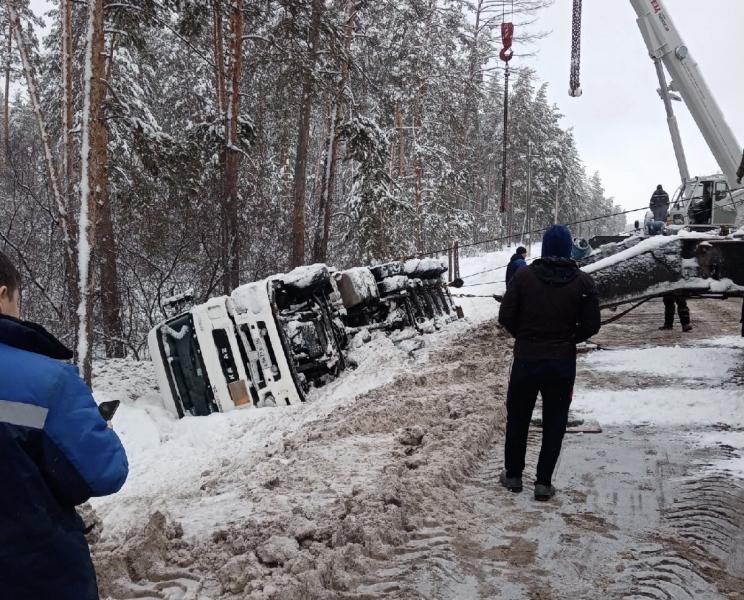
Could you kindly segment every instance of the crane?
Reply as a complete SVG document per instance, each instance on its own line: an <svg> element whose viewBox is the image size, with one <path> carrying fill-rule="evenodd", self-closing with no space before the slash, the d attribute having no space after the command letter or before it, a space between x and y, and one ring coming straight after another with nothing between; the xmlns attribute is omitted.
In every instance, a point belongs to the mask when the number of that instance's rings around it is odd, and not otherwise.
<svg viewBox="0 0 744 600"><path fill-rule="evenodd" d="M744 185L737 182L736 173L742 149L727 122L688 47L683 40L662 0L629 0L637 16L637 23L650 56L655 66L660 87L659 92L664 104L681 182L671 205L670 217L675 225L702 226L735 225L738 204L744 203ZM672 105L673 94L678 94L687 107L704 139L723 174L701 177L690 177L681 137ZM581 95L578 79L579 57L578 29L575 24L580 22L581 0L574 0L574 37L570 96ZM667 85L665 69L671 77L671 82Z"/></svg>

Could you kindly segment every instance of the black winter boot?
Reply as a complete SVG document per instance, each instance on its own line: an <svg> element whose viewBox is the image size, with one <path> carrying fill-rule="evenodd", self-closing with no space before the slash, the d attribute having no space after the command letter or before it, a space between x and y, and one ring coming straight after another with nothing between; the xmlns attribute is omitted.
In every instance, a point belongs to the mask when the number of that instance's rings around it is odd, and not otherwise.
<svg viewBox="0 0 744 600"><path fill-rule="evenodd" d="M499 480L502 486L511 491L517 493L521 492L523 488L522 477L509 477L504 469L500 475Z"/></svg>
<svg viewBox="0 0 744 600"><path fill-rule="evenodd" d="M535 485L534 496L535 500L540 501L548 501L555 495L556 491L555 486L537 483Z"/></svg>

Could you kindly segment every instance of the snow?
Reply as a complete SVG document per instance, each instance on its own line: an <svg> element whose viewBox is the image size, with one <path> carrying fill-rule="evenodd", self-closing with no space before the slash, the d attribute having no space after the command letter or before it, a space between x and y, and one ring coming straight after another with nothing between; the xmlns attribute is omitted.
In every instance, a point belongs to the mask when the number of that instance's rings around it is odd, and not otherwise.
<svg viewBox="0 0 744 600"><path fill-rule="evenodd" d="M450 292L456 303L462 307L466 318L475 323L482 322L497 316L499 304L491 296L504 294L506 269L519 244L504 249L475 256L460 256L460 276L464 282L463 287L458 289L451 288ZM528 263L535 259L540 257L541 244L533 244L527 259ZM467 295L479 296L474 298L463 297Z"/></svg>
<svg viewBox="0 0 744 600"><path fill-rule="evenodd" d="M598 352L591 353L582 363L598 371L647 375L652 375L680 380L691 379L718 380L722 379L744 362L744 353L725 347L710 347L703 349L699 348L674 346L676 347L659 347Z"/></svg>
<svg viewBox="0 0 744 600"><path fill-rule="evenodd" d="M406 289L408 285L409 279L406 275L393 275L395 276L388 277L382 280L379 284L379 289L383 295L386 295L401 291Z"/></svg>
<svg viewBox="0 0 744 600"><path fill-rule="evenodd" d="M276 408L247 408L201 417L188 417L178 420L165 409L156 386L152 363L126 360L109 360L95 363L94 394L98 402L117 399L122 403L113 420L114 427L126 449L130 464L129 478L119 493L91 501L103 523L107 538L122 539L131 528L140 526L154 510L160 510L182 522L186 536L197 536L211 532L229 520L244 517L261 518L262 506L239 500L253 469L282 446L282 440L308 423L322 419L337 408L351 403L357 397L390 382L411 369L411 361L426 362L429 349L445 345L469 324L462 322L449 325L447 331L416 337L422 341L416 348L396 343L382 333L373 334L371 342L352 351L349 357L359 365L322 388L311 390L307 403ZM204 491L212 474L224 471L245 473L243 482ZM355 461L360 458L351 454L331 459ZM368 473L363 478L373 478L375 473Z"/></svg>
<svg viewBox="0 0 744 600"><path fill-rule="evenodd" d="M639 255L645 252L657 249L679 240L679 236L667 236L658 235L649 238L631 247L586 266L581 269L588 273L592 273L601 269L611 266Z"/></svg>
<svg viewBox="0 0 744 600"><path fill-rule="evenodd" d="M329 278L328 267L324 264L319 263L311 265L297 267L288 273L281 275L277 275L271 278L283 281L287 285L300 289L307 288L321 280Z"/></svg>
<svg viewBox="0 0 744 600"><path fill-rule="evenodd" d="M379 297L377 282L368 267L355 267L335 274L335 278L343 299L345 306L349 308L356 306L371 299Z"/></svg>
<svg viewBox="0 0 744 600"><path fill-rule="evenodd" d="M410 277L415 277L427 272L446 271L447 267L444 258L430 258L418 259L415 258L407 260L403 265L403 272Z"/></svg>
<svg viewBox="0 0 744 600"><path fill-rule="evenodd" d="M738 336L723 336L721 337L701 340L697 343L704 346L711 346L718 347L716 346L731 348L740 348L744 349L744 337Z"/></svg>
<svg viewBox="0 0 744 600"><path fill-rule="evenodd" d="M698 427L715 425L721 423L734 427L744 427L744 398L740 390L708 388L703 390L678 387L660 387L634 390L582 390L577 393L572 403L572 409L578 413L598 419L602 425L627 425L650 424L658 426Z"/></svg>

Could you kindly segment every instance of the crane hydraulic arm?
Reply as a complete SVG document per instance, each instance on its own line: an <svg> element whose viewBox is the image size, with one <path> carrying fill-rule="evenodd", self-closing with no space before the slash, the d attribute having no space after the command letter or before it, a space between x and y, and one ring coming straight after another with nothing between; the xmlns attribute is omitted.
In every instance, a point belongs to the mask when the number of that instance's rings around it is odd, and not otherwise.
<svg viewBox="0 0 744 600"><path fill-rule="evenodd" d="M736 173L742 150L705 81L699 68L676 28L662 0L630 0L637 15L637 22L651 57L657 64L658 71L660 60L672 78L670 88L680 94L697 125L732 190L743 187L737 180ZM670 127L681 172L685 179L684 153L680 155L681 145L673 116L670 116ZM668 91L662 88L662 96ZM663 80L663 71L659 78Z"/></svg>

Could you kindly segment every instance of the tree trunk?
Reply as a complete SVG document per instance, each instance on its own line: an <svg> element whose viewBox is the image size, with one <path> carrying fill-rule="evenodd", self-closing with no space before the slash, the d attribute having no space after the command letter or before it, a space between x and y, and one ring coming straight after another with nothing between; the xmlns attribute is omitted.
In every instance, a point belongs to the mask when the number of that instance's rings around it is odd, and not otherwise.
<svg viewBox="0 0 744 600"><path fill-rule="evenodd" d="M398 131L398 154L399 166L398 177L401 179L406 176L405 145L405 139L402 119L402 115L399 102L396 101L395 106L395 126Z"/></svg>
<svg viewBox="0 0 744 600"><path fill-rule="evenodd" d="M70 132L72 128L74 104L73 93L73 67L72 44L72 0L61 0L60 14L61 24L62 58L62 81L64 94L62 144L63 159L62 174L64 184L63 189L66 205L69 205L69 196L71 192L72 180L72 153Z"/></svg>
<svg viewBox="0 0 744 600"><path fill-rule="evenodd" d="M93 271L91 267L91 253L96 245L97 208L99 203L106 200L106 165L105 150L107 138L103 106L105 91L103 80L105 72L103 0L88 0L88 26L86 50L84 65L85 75L84 85L81 148L79 243L78 248L80 279L80 304L78 310L79 325L77 362L83 376L89 384L92 379L92 345Z"/></svg>
<svg viewBox="0 0 744 600"><path fill-rule="evenodd" d="M64 253L64 262L66 270L66 285L71 301L78 299L77 291L77 282L79 273L74 244L74 239L68 217L68 213L61 189L57 165L53 156L44 113L42 112L38 85L35 71L29 55L22 26L13 0L5 0L7 13L21 60L27 84L28 92L43 148L44 162L51 192L54 200L53 204L63 237ZM75 324L75 317L71 315L70 320Z"/></svg>
<svg viewBox="0 0 744 600"><path fill-rule="evenodd" d="M224 124L228 122L226 99L227 94L225 72L224 35L223 27L222 0L212 0L213 51L214 55L216 101L218 113ZM220 214L220 224L219 231L220 237L219 250L219 263L222 273L220 279L224 294L230 294L228 270L229 256L228 246L229 232L225 191L225 174L226 150L229 133L225 134L225 146L221 148L219 165L221 172L217 177L216 186L219 191L217 195Z"/></svg>
<svg viewBox="0 0 744 600"><path fill-rule="evenodd" d="M313 250L313 262L326 262L330 231L331 209L333 202L333 196L338 148L338 138L336 131L344 113L344 106L345 90L350 69L350 50L353 37L354 21L356 14L356 2L349 0L346 6L346 19L344 35L344 45L346 56L341 68L341 75L331 111L329 136L327 141L319 207L320 227L316 228Z"/></svg>
<svg viewBox="0 0 744 600"><path fill-rule="evenodd" d="M241 153L239 149L238 126L241 78L242 72L243 0L232 0L230 20L230 58L227 82L227 102L225 134L227 143L225 150L224 184L225 224L227 248L226 262L223 266L224 271L223 286L226 294L240 285L241 232L239 230L239 212L238 181Z"/></svg>
<svg viewBox="0 0 744 600"><path fill-rule="evenodd" d="M123 340L123 328L121 304L121 297L119 285L117 259L118 254L112 216L112 209L106 183L108 178L108 157L104 147L100 156L101 163L99 176L104 185L99 190L97 230L97 248L99 252L101 314L104 329L103 335L106 354L107 358L122 358L126 356L126 350ZM104 132L104 139L99 143L107 143L107 136Z"/></svg>
<svg viewBox="0 0 744 600"><path fill-rule="evenodd" d="M9 115L9 95L11 63L12 42L13 30L11 21L9 20L8 36L6 46L5 77L4 102L3 125L3 130L5 145L5 159L6 165L10 155Z"/></svg>
<svg viewBox="0 0 744 600"><path fill-rule="evenodd" d="M295 267L305 264L305 204L306 172L313 85L313 72L317 55L321 19L324 7L324 0L313 0L309 35L310 45L310 58L309 63L303 75L301 106L298 122L298 138L295 162L293 189L293 212L291 237L292 243L290 263L291 267Z"/></svg>

